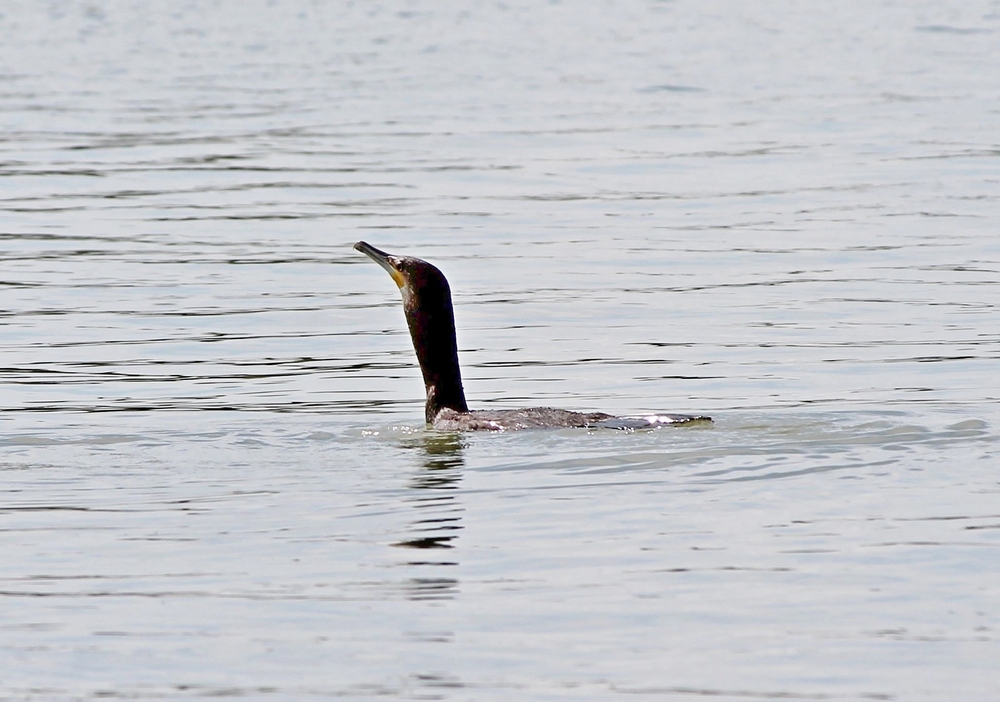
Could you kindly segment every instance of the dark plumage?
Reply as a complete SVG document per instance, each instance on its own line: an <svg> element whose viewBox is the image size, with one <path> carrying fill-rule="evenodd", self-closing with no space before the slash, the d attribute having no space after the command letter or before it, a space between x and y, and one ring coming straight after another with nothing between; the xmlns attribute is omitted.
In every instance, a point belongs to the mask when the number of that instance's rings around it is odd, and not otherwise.
<svg viewBox="0 0 1000 702"><path fill-rule="evenodd" d="M662 425L712 421L707 416L670 414L629 417L617 417L603 413L584 413L548 408L530 408L515 410L469 411L462 384L450 287L440 269L420 259L390 255L362 241L353 247L368 256L386 270L400 288L406 318L426 388L425 418L427 423L440 430L491 430L496 431L535 428L576 427L603 427L625 429L645 428Z"/></svg>

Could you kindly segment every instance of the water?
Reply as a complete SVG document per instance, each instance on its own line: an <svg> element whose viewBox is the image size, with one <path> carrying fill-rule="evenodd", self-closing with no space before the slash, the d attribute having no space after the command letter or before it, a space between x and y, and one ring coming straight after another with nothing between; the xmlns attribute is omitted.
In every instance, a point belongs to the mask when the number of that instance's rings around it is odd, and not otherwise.
<svg viewBox="0 0 1000 702"><path fill-rule="evenodd" d="M1000 697L1000 496L998 155L1000 3L436 3L327 4L7 2L0 11L0 325L0 476L0 696L4 699L626 699L985 700ZM420 381L392 280L350 246L362 237L382 249L429 258L449 274L455 297L467 393L474 407L541 405L613 412L710 412L715 426L646 432L565 431L453 436L423 429Z"/></svg>

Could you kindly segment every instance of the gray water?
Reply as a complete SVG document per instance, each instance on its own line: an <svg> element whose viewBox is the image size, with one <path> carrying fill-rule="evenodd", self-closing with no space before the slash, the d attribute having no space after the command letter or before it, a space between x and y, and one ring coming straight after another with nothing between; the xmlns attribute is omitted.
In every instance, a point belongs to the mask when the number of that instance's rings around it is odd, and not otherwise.
<svg viewBox="0 0 1000 702"><path fill-rule="evenodd" d="M0 555L0 699L762 700L1000 700L1000 365L1000 1L894 2L307 2L10 2L0 7ZM551 406L622 413L670 411L711 413L714 426L635 432L570 430L452 436L423 428L421 381L392 280L351 246L357 239L437 263L453 284L466 389L473 407Z"/></svg>

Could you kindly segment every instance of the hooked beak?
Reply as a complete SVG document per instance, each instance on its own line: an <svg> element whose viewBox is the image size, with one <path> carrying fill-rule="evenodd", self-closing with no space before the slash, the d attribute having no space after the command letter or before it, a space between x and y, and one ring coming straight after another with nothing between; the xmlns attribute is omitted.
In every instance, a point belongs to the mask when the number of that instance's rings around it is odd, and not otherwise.
<svg viewBox="0 0 1000 702"><path fill-rule="evenodd" d="M387 271L399 288L403 288L406 283L404 276L397 267L394 257L387 253L378 249L363 241L360 241L355 244L354 249L366 255Z"/></svg>

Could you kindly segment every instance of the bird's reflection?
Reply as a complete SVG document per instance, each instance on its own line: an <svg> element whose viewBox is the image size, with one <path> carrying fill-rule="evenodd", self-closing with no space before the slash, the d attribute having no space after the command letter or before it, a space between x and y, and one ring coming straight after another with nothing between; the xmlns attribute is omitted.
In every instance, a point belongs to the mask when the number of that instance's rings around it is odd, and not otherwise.
<svg viewBox="0 0 1000 702"><path fill-rule="evenodd" d="M409 500L421 511L420 517L411 524L413 536L393 544L394 546L417 549L452 549L461 529L461 514L464 510L456 498L456 493L464 463L463 453L465 446L462 436L456 433L428 432L414 441L410 446L423 452L422 467L410 482L409 487L419 492ZM456 564L435 561L436 565Z"/></svg>
<svg viewBox="0 0 1000 702"><path fill-rule="evenodd" d="M408 447L420 451L422 455L422 464L407 486L416 491L408 500L418 509L418 517L410 525L411 536L391 545L424 552L426 557L406 561L405 566L457 566L458 562L451 558L434 558L433 553L453 549L461 528L461 517L464 510L457 497L464 460L463 453L465 446L462 436L452 433L428 432L413 441ZM407 580L407 598L413 600L436 600L453 599L458 593L459 579L448 577L418 577Z"/></svg>

